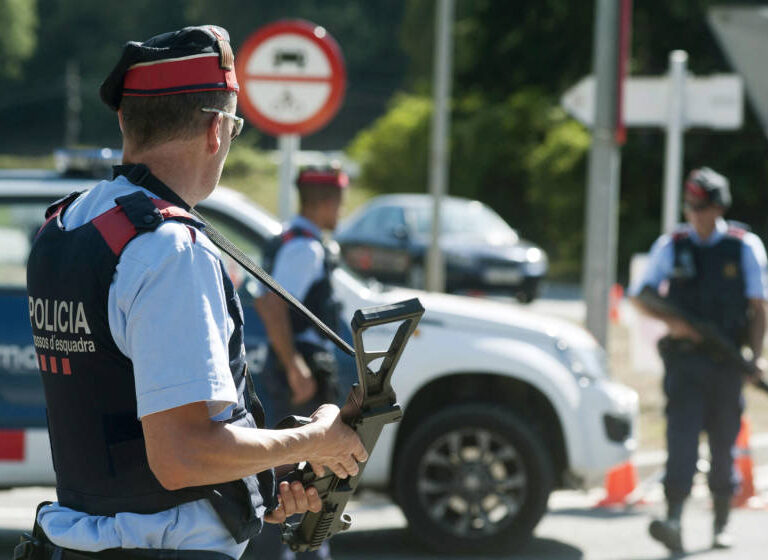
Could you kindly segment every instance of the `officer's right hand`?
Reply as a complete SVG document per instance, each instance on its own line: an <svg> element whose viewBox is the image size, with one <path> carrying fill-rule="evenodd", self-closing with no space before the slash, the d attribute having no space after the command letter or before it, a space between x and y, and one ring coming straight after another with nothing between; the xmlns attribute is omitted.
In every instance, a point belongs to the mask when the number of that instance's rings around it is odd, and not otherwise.
<svg viewBox="0 0 768 560"><path fill-rule="evenodd" d="M292 393L291 401L295 405L299 405L307 402L313 398L317 391L317 384L311 371L306 362L300 354L296 353L293 359L286 369L286 378Z"/></svg>
<svg viewBox="0 0 768 560"><path fill-rule="evenodd" d="M702 335L696 330L685 320L677 317L668 317L665 321L668 327L670 337L677 339L687 339L697 343L701 342L703 339Z"/></svg>
<svg viewBox="0 0 768 560"><path fill-rule="evenodd" d="M316 410L311 417L312 422L305 427L312 432L314 446L307 459L311 466L314 473L319 477L325 476L324 467L329 469L340 478L345 478L358 474L359 470L358 462L365 462L368 458L368 454L356 433L348 426L342 422L340 411L336 405L326 404Z"/></svg>

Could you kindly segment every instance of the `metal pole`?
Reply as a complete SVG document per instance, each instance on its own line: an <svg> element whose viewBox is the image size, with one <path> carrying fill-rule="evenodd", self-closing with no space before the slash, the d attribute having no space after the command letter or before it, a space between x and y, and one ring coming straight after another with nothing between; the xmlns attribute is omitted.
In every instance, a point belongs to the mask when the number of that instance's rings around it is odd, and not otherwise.
<svg viewBox="0 0 768 560"><path fill-rule="evenodd" d="M619 47L619 3L615 0L597 0L596 5L593 63L596 79L595 118L588 167L588 190L586 216L586 238L583 289L587 307L587 327L603 347L607 347L607 327L609 307L609 291L615 277L618 230L618 208L620 155L615 136L617 99L617 83Z"/></svg>
<svg viewBox="0 0 768 560"><path fill-rule="evenodd" d="M683 149L685 122L685 94L688 54L680 49L670 52L669 59L668 94L668 117L666 131L664 187L662 218L662 233L668 233L676 227L679 221L680 210L679 206L682 177Z"/></svg>
<svg viewBox="0 0 768 560"><path fill-rule="evenodd" d="M445 264L439 241L442 199L447 191L449 163L449 137L450 133L449 106L451 92L452 34L455 0L437 0L435 26L434 99L434 109L432 125L429 178L430 192L433 198L432 229L432 238L427 257L426 278L426 286L429 291L445 292Z"/></svg>
<svg viewBox="0 0 768 560"><path fill-rule="evenodd" d="M299 150L300 142L300 136L295 134L283 134L278 136L278 147L281 152L281 162L279 170L279 186L278 215L281 221L288 221L294 212L296 195L293 186L295 174L294 163L294 154Z"/></svg>
<svg viewBox="0 0 768 560"><path fill-rule="evenodd" d="M65 76L66 108L65 139L64 143L66 147L73 147L78 143L81 124L80 120L82 104L80 90L81 83L78 62L74 59L69 59L66 64Z"/></svg>

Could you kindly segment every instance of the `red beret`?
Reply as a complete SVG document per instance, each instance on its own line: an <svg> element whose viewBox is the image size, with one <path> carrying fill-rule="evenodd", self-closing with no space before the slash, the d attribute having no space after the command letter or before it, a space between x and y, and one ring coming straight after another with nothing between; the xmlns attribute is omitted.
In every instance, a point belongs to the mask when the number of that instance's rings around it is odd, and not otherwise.
<svg viewBox="0 0 768 560"><path fill-rule="evenodd" d="M155 96L206 91L239 91L234 68L234 58L227 31L220 27L208 25L196 27L189 27L155 36L143 43L129 42L124 46L123 53L117 64L100 88L100 94L103 101L115 111L119 108L122 96Z"/></svg>

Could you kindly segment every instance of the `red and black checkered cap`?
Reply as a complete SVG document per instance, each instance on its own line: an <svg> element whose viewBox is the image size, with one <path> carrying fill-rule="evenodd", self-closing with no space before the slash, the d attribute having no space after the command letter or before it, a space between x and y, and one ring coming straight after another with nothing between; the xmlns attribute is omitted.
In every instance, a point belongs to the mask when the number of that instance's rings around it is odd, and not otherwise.
<svg viewBox="0 0 768 560"><path fill-rule="evenodd" d="M349 178L347 174L337 167L307 167L300 171L296 182L297 186L314 185L330 185L338 187L343 189L349 186Z"/></svg>
<svg viewBox="0 0 768 560"><path fill-rule="evenodd" d="M688 176L685 183L685 194L690 197L700 200L705 203L717 204L725 208L731 207L731 195L729 186L729 182L727 178L708 167L702 167L691 171Z"/></svg>
<svg viewBox="0 0 768 560"><path fill-rule="evenodd" d="M120 60L100 87L100 97L113 111L118 109L123 96L157 96L206 91L239 91L234 66L234 57L227 30L217 26L208 25L187 28L158 35L142 43L132 41L125 44Z"/></svg>

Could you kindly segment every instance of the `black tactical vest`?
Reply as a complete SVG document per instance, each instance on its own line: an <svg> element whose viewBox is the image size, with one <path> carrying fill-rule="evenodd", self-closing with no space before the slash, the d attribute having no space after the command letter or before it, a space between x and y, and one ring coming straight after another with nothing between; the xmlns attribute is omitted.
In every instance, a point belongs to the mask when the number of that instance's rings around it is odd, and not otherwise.
<svg viewBox="0 0 768 560"><path fill-rule="evenodd" d="M694 243L686 232L679 232L673 235L674 249L674 268L670 278L668 296L672 302L693 316L712 325L739 347L746 342L748 323L748 301L745 294L745 287L741 259L745 230L730 226L727 234L718 242L710 246L700 246Z"/></svg>
<svg viewBox="0 0 768 560"><path fill-rule="evenodd" d="M302 227L293 227L274 237L267 246L262 260L264 270L272 274L276 256L281 247L293 239L303 237L317 240L322 244L324 252L324 274L312 284L302 302L309 310L333 330L338 332L340 305L334 298L331 280L332 272L337 267L338 257L312 232ZM290 318L292 330L295 335L312 328L324 337L326 336L301 314L291 308Z"/></svg>
<svg viewBox="0 0 768 560"><path fill-rule="evenodd" d="M237 543L259 534L265 510L276 506L274 474L272 470L227 483L169 491L162 487L149 468L141 424L138 420L132 361L116 347L108 323L108 292L123 248L136 236L153 232L166 218L186 224L194 241L201 224L185 211L189 207L143 165L116 167L116 173L170 201L150 198L139 192L116 199L117 206L87 223L68 231L62 228L60 216L79 193L74 193L51 206L46 214L47 220L36 237L28 261L28 289L31 324L45 391L49 431L60 505L94 515L113 515L119 512L154 513L201 498L207 498ZM229 365L238 394L238 402L228 423L250 427L264 426L264 414L260 402L246 390L249 380L243 350L243 318L240 302L222 263L227 310L236 327L229 341ZM158 305L185 305L181 302L158 302Z"/></svg>

